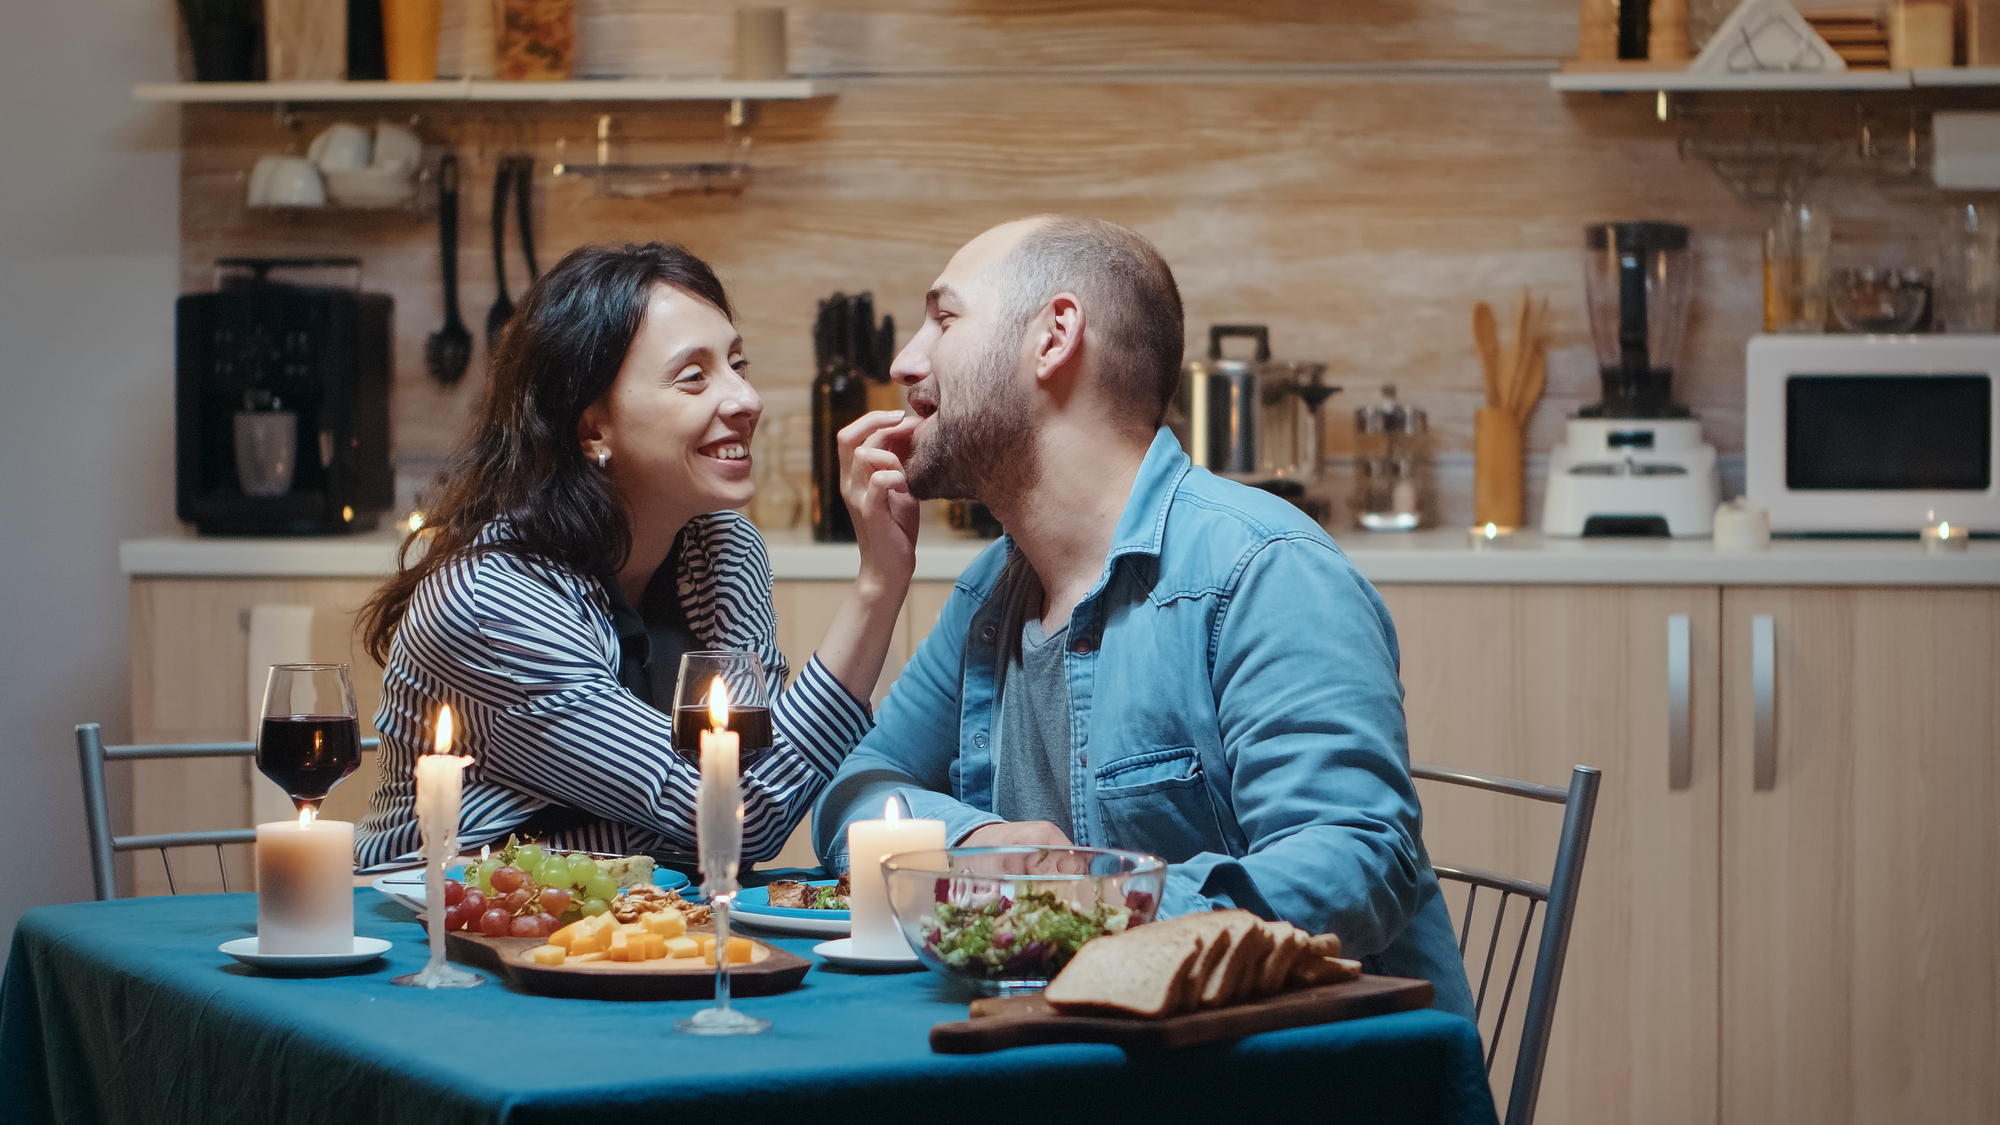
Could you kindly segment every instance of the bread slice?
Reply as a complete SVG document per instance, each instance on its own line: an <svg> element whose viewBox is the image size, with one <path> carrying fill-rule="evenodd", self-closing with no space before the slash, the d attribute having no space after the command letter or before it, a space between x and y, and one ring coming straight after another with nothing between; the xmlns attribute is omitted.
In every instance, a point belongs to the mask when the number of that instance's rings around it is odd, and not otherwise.
<svg viewBox="0 0 2000 1125"><path fill-rule="evenodd" d="M1220 932L1229 939L1229 947L1224 956L1211 967L1204 978L1197 1006L1206 1009L1223 1007L1235 1000L1246 972L1261 971L1263 960L1275 940L1265 931L1263 920L1247 913L1232 911L1224 923L1228 928Z"/></svg>
<svg viewBox="0 0 2000 1125"><path fill-rule="evenodd" d="M1295 962L1287 982L1287 988L1299 988L1312 987L1358 979L1362 972L1361 962L1333 957L1321 957L1308 954Z"/></svg>
<svg viewBox="0 0 2000 1125"><path fill-rule="evenodd" d="M1200 930L1163 923L1154 923L1086 942L1045 991L1045 1000L1060 1013L1161 1019L1178 1011L1186 991L1183 984L1205 952Z"/></svg>
<svg viewBox="0 0 2000 1125"><path fill-rule="evenodd" d="M1277 922L1266 924L1274 935L1273 945L1260 968L1256 980L1252 983L1250 995L1257 997L1273 995L1283 990L1293 965L1299 957L1305 955L1308 934L1289 923Z"/></svg>

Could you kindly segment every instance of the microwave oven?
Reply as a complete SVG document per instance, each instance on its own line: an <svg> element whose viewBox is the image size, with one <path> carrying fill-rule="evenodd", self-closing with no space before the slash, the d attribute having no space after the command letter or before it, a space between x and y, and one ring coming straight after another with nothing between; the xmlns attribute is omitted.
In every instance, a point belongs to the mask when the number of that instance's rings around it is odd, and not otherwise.
<svg viewBox="0 0 2000 1125"><path fill-rule="evenodd" d="M1977 533L2000 532L2000 465L1995 441L2000 422L2000 335L1764 335L1753 337L1747 348L1745 434L1746 494L1753 503L1768 509L1774 534L1915 534L1923 525L1943 519Z"/></svg>

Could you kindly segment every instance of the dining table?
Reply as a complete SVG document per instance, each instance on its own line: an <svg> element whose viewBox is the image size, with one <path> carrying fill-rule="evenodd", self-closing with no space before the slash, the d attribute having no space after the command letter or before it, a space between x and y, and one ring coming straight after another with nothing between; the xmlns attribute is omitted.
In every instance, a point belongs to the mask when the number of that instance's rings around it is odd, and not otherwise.
<svg viewBox="0 0 2000 1125"><path fill-rule="evenodd" d="M698 1121L704 1124L1046 1120L1403 1122L1497 1125L1476 1027L1459 1017L1429 1009L1251 1035L1237 1040L1151 1052L1094 1044L1025 1047L974 1056L932 1053L931 1025L968 1018L964 987L933 971L863 972L833 966L811 952L817 938L766 938L815 963L795 991L734 1000L734 1006L772 1022L763 1035L708 1038L675 1033L674 1022L713 1002L561 999L522 992L489 974L485 987L436 991L390 984L427 960L426 934L410 909L370 889L356 888L356 933L392 942L381 960L321 976L279 976L232 961L217 946L255 933L255 894L164 896L37 907L19 919L0 989L0 1118L31 1123L422 1123L426 1125Z"/></svg>

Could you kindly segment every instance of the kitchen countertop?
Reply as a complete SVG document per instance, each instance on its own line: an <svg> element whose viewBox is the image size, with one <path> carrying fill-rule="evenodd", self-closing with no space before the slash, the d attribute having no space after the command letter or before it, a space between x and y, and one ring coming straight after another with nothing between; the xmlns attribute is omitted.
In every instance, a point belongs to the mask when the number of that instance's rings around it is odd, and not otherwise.
<svg viewBox="0 0 2000 1125"><path fill-rule="evenodd" d="M1767 552L1717 553L1708 540L1565 540L1518 532L1506 546L1471 551L1464 531L1455 529L1397 533L1344 532L1336 540L1365 576L1377 584L1906 585L2000 586L2000 540L1976 540L1967 552L1927 555L1916 540L1778 540ZM120 568L131 577L374 577L392 573L398 537L385 531L360 536L294 539L197 538L191 535L127 541L120 545ZM846 580L858 571L858 551L851 545L815 544L806 532L796 530L767 534L774 573L779 580ZM917 581L950 581L987 545L982 541L956 538L926 524L918 547Z"/></svg>

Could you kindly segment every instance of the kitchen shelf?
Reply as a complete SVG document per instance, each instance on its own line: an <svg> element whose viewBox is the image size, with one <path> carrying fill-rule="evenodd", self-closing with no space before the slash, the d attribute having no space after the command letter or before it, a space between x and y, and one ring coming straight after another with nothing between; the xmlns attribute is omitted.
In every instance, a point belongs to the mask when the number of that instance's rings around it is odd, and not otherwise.
<svg viewBox="0 0 2000 1125"><path fill-rule="evenodd" d="M1941 82L1913 82L1913 75L1948 74L1953 71L1913 71L1854 70L1826 73L1719 74L1637 69L1606 71L1573 70L1550 75L1550 87L1561 92L1644 93L1669 92L1717 92L1730 91L1763 92L1909 89L1914 85L1945 85ZM1977 68L1991 75L1984 82L1951 82L1955 85L2000 84L2000 69Z"/></svg>
<svg viewBox="0 0 2000 1125"><path fill-rule="evenodd" d="M801 100L832 94L832 85L803 78L764 81L611 79L605 80L529 81L463 80L422 83L393 83L384 81L202 82L140 84L133 87L134 100L147 102L194 103L431 102L533 103L538 102Z"/></svg>

